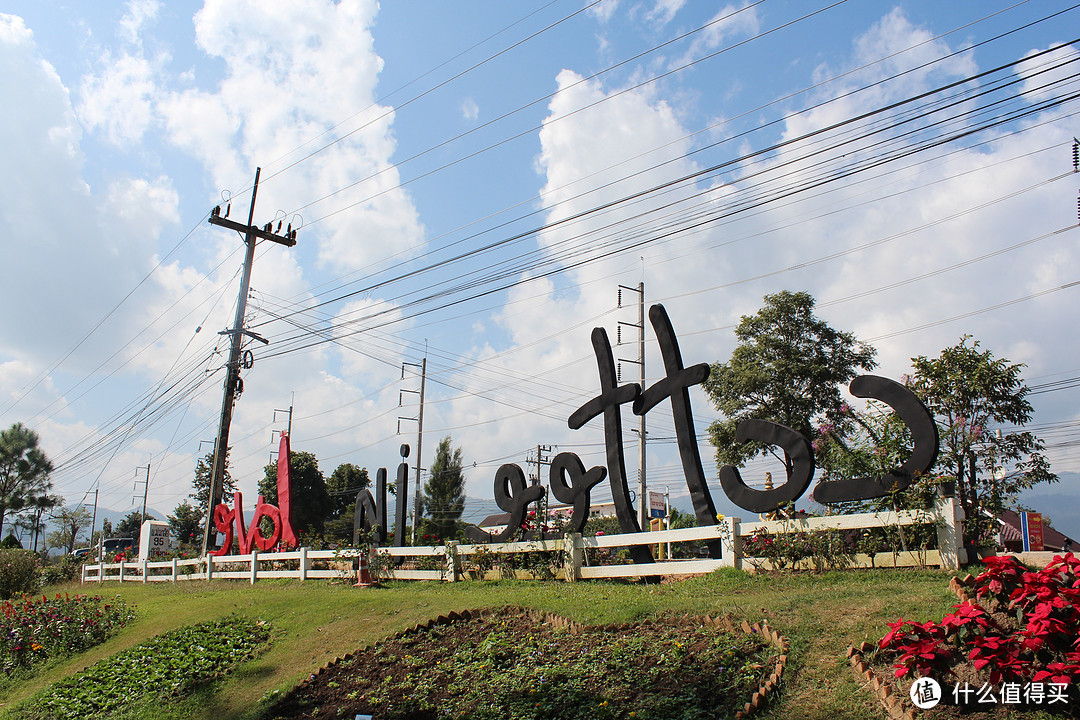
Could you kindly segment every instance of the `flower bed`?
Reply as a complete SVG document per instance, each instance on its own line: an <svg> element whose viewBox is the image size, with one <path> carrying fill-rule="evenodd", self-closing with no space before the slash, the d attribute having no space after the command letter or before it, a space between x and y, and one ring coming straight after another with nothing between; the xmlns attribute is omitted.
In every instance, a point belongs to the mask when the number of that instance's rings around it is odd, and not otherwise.
<svg viewBox="0 0 1080 720"><path fill-rule="evenodd" d="M73 596L56 594L55 598L28 598L21 601L3 601L0 605L0 671L7 677L17 672L23 673L49 660L77 653L101 643L134 618L134 611L119 600L107 602L101 597Z"/></svg>
<svg viewBox="0 0 1080 720"><path fill-rule="evenodd" d="M335 661L279 701L268 713L268 718L331 718L370 714L381 719L433 720L447 718L577 720L712 718L746 717L764 704L767 694L778 687L785 662L787 642L764 625L736 625L727 619L679 618L621 626L589 627L552 615L514 609L455 613L407 630L366 650Z"/></svg>
<svg viewBox="0 0 1080 720"><path fill-rule="evenodd" d="M26 720L82 720L90 718L111 718L140 703L181 695L223 674L256 654L270 640L269 624L237 616L230 617L186 627L164 634L99 662L83 671L54 684L33 695L11 711L11 715Z"/></svg>
<svg viewBox="0 0 1080 720"><path fill-rule="evenodd" d="M903 712L891 708L903 703L887 701L891 694L863 661L863 653L873 663L891 665L891 674L905 695L916 678L933 678L943 687L937 712L949 713L949 706L967 706L967 710L999 707L1012 710L1033 709L1068 715L1080 699L1077 687L1080 677L1080 561L1070 554L1056 557L1042 570L1031 572L1010 556L985 558L986 570L970 582L969 588L955 581L951 584L961 601L940 621L919 622L901 619L888 624L890 630L874 649L867 647L849 651L855 670L873 685L895 718Z"/></svg>

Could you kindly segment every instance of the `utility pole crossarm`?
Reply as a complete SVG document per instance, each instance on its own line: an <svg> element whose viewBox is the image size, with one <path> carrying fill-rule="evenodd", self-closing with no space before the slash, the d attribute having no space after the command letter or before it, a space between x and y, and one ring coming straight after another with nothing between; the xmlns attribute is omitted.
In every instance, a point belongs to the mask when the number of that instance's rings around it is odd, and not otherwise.
<svg viewBox="0 0 1080 720"><path fill-rule="evenodd" d="M273 241L286 246L291 247L296 245L296 231L290 229L285 236L278 235L273 232L266 229L269 225L263 228L259 228L252 225L246 225L212 214L209 220L211 224L234 230L245 235L249 234L264 239Z"/></svg>

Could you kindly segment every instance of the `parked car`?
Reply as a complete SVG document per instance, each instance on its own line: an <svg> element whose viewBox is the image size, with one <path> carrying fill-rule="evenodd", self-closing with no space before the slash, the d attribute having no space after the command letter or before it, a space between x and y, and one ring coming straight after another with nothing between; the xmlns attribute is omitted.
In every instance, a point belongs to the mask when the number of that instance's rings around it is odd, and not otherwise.
<svg viewBox="0 0 1080 720"><path fill-rule="evenodd" d="M122 552L130 548L136 547L136 543L135 538L125 537L119 538L109 538L104 540L104 557L110 557L117 553Z"/></svg>
<svg viewBox="0 0 1080 720"><path fill-rule="evenodd" d="M93 552L93 548L78 548L70 553L71 556L77 559L90 554Z"/></svg>

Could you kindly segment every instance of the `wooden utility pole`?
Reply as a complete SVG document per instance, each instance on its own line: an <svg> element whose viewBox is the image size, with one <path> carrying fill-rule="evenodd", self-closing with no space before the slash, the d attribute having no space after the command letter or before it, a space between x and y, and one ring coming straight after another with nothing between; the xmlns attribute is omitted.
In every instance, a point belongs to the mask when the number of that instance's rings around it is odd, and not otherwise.
<svg viewBox="0 0 1080 720"><path fill-rule="evenodd" d="M231 342L218 433L215 443L214 457L202 552L203 556L213 548L216 532L213 525L213 509L220 503L221 499L233 405L235 401L240 377L242 336L246 334L264 343L268 342L243 328L255 247L258 239L265 239L290 247L296 244L296 231L289 227L284 235L276 235L270 222L260 229L252 224L261 168L257 168L253 185L247 225L228 220L228 210L223 218L220 213L220 206L214 208L209 219L211 224L243 233L246 250L233 328L221 334L230 334Z"/></svg>

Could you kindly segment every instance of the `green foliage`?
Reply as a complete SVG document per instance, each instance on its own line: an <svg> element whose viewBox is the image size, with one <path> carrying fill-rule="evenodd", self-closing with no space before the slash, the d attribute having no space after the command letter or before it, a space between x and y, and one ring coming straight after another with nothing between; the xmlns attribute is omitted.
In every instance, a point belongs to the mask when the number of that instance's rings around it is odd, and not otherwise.
<svg viewBox="0 0 1080 720"><path fill-rule="evenodd" d="M271 636L268 624L237 616L229 617L183 628L157 637L99 662L87 669L50 686L30 697L17 708L20 717L29 720L56 720L113 717L143 700L182 696L211 681L255 655Z"/></svg>
<svg viewBox="0 0 1080 720"><path fill-rule="evenodd" d="M742 420L753 418L772 421L794 429L809 438L814 436L813 424L823 420L843 422L840 387L861 372L875 368L875 350L858 342L852 334L836 330L813 315L814 299L806 292L785 292L764 296L765 304L755 315L743 317L735 332L739 342L727 363L715 364L704 386L714 405L724 416L709 427L710 440L717 449L717 465L730 464L738 466L767 451L768 446L755 442L740 444L736 439L736 428Z"/></svg>
<svg viewBox="0 0 1080 720"><path fill-rule="evenodd" d="M22 543L13 535L15 534L9 532L9 533L0 543L0 549L23 549Z"/></svg>
<svg viewBox="0 0 1080 720"><path fill-rule="evenodd" d="M115 537L128 537L133 538L138 542L144 517L140 511L133 511L115 525Z"/></svg>
<svg viewBox="0 0 1080 720"><path fill-rule="evenodd" d="M193 492L187 496L195 501L195 507L205 512L209 502L210 489L214 459L214 453L210 452L198 461L193 482ZM229 457L226 453L225 468L223 482L223 498L229 500L237 488L229 471Z"/></svg>
<svg viewBox="0 0 1080 720"><path fill-rule="evenodd" d="M645 720L692 720L734 716L764 678L772 661L769 648L760 637L730 634L689 623L665 622L641 625L628 632L593 630L579 633L516 616L494 617L446 626L436 626L416 636L386 640L332 671L332 679L302 688L270 710L268 717L291 717L320 699L319 690L335 688L340 715L370 714L387 720L422 717L467 718L474 720L612 720L630 718Z"/></svg>
<svg viewBox="0 0 1080 720"><path fill-rule="evenodd" d="M1026 398L1029 390L1021 378L1022 364L1013 364L1002 358L995 358L989 350L981 350L978 340L969 343L970 336L964 336L957 345L944 349L937 358L929 359L923 356L913 358L914 375L911 379L912 388L934 412L939 426L940 446L938 465L956 480L958 498L966 513L965 536L978 544L993 534L995 521L982 514L981 509L996 514L1010 504L1014 505L1020 492L1040 482L1055 482L1057 478L1043 452L1045 446L1035 435L1028 431L995 432L995 426L1021 427L1031 420L1033 408Z"/></svg>
<svg viewBox="0 0 1080 720"><path fill-rule="evenodd" d="M20 594L36 592L40 588L41 572L41 565L39 556L32 551L17 549L2 549L0 553L0 599L7 600Z"/></svg>
<svg viewBox="0 0 1080 720"><path fill-rule="evenodd" d="M18 671L23 678L34 668L50 660L75 654L101 643L134 618L134 612L122 601L107 602L101 597L72 596L56 594L55 598L28 598L20 602L3 601L0 606L0 674L9 676Z"/></svg>
<svg viewBox="0 0 1080 720"><path fill-rule="evenodd" d="M193 547L201 544L204 514L202 509L192 505L186 500L174 508L174 514L168 516L171 533L181 547Z"/></svg>
<svg viewBox="0 0 1080 720"><path fill-rule="evenodd" d="M323 534L325 522L333 511L333 502L328 492L326 480L319 469L316 456L310 452L300 451L290 451L290 468L292 524L297 535ZM265 477L260 480L258 486L259 492L267 503L279 505L277 495L277 460L265 466Z"/></svg>
<svg viewBox="0 0 1080 720"><path fill-rule="evenodd" d="M45 586L58 585L75 581L81 578L81 568L84 562L94 556L88 555L78 558L66 553L43 568L42 583Z"/></svg>
<svg viewBox="0 0 1080 720"><path fill-rule="evenodd" d="M462 514L465 505L464 476L462 470L462 452L460 448L451 450L451 439L448 435L439 444L425 484L421 501L421 511L427 522L427 526L424 530L443 539L453 539L456 535L456 525Z"/></svg>
<svg viewBox="0 0 1080 720"><path fill-rule="evenodd" d="M40 448L38 435L20 423L15 423L8 429L0 432L0 535L2 535L4 520L7 512L20 510L32 496L45 495L51 487L49 476L52 470L52 464Z"/></svg>
<svg viewBox="0 0 1080 720"><path fill-rule="evenodd" d="M367 469L351 463L346 463L338 466L327 480L327 489L332 501L333 509L324 526L325 535L328 540L340 542L350 542L352 537L353 521L357 494L361 489L370 487L371 483Z"/></svg>

